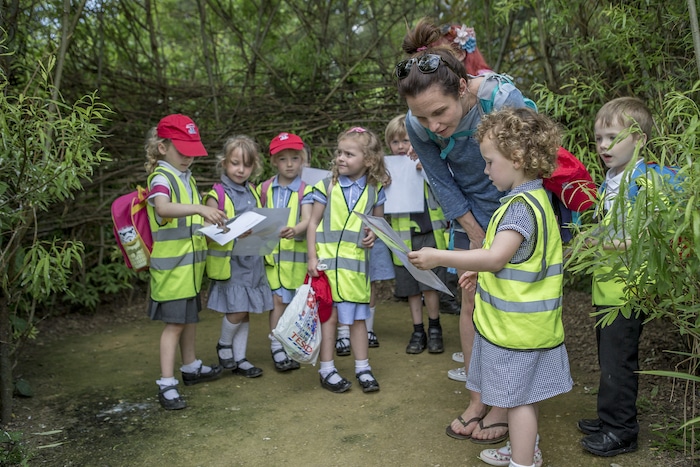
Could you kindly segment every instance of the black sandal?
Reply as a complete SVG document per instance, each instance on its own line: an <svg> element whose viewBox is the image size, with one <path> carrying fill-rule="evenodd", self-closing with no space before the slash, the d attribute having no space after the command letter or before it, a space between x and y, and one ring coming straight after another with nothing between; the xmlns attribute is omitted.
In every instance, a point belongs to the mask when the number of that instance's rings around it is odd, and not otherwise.
<svg viewBox="0 0 700 467"><path fill-rule="evenodd" d="M245 362L249 363L246 358L239 360L236 363L237 367L233 370L233 374L244 376L248 378L255 378L261 376L264 371L260 368L253 366L251 368L245 369L240 368L240 365Z"/></svg>
<svg viewBox="0 0 700 467"><path fill-rule="evenodd" d="M273 350L272 355L274 364L277 371L282 372L298 369L300 368L300 364L289 357L286 353L284 349L278 349L274 351ZM275 360L274 356L280 352L285 355L285 359L279 362Z"/></svg>
<svg viewBox="0 0 700 467"><path fill-rule="evenodd" d="M217 349L217 356L220 364L224 369L235 370L237 366L236 362L233 357L228 359L221 358L219 354L219 350L224 349L231 349L233 354L232 345L222 345L217 342L216 351Z"/></svg>
<svg viewBox="0 0 700 467"><path fill-rule="evenodd" d="M178 391L176 385L172 385L163 388L159 390L158 396L160 404L164 409L169 410L180 410L186 408L187 406L186 402L178 392L178 396L174 399L167 399L164 395L167 391L172 390Z"/></svg>
<svg viewBox="0 0 700 467"><path fill-rule="evenodd" d="M336 338L336 352L338 356L347 356L351 354L351 349L350 342L349 338L342 337L344 338Z"/></svg>

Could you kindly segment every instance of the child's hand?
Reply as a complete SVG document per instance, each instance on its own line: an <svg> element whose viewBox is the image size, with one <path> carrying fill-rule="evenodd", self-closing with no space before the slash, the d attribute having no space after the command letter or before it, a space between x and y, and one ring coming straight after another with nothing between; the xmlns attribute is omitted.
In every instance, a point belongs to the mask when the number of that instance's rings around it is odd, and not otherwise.
<svg viewBox="0 0 700 467"><path fill-rule="evenodd" d="M418 159L418 156L413 147L411 146L408 151L407 154L410 159L414 161Z"/></svg>
<svg viewBox="0 0 700 467"><path fill-rule="evenodd" d="M437 251L435 248L428 247L424 247L417 251L412 251L408 253L408 257L410 261L413 265L419 269L426 270L432 269L439 265L434 259L434 252Z"/></svg>
<svg viewBox="0 0 700 467"><path fill-rule="evenodd" d="M319 276L317 268L318 264L318 260L317 258L313 258L308 260L307 268L307 272L310 277L317 277Z"/></svg>
<svg viewBox="0 0 700 467"><path fill-rule="evenodd" d="M460 286L466 291L471 292L476 290L476 286L478 273L473 271L467 271L459 278L458 282Z"/></svg>
<svg viewBox="0 0 700 467"><path fill-rule="evenodd" d="M279 237L282 238L291 239L295 237L295 235L294 228L288 226L283 228L280 232Z"/></svg>
<svg viewBox="0 0 700 467"><path fill-rule="evenodd" d="M201 210L200 214L204 219L204 220L210 224L215 224L219 226L219 227L223 227L227 219L225 212L213 207L205 205L201 205Z"/></svg>
<svg viewBox="0 0 700 467"><path fill-rule="evenodd" d="M372 230L367 227L365 227L365 236L362 241L362 246L365 248L372 248L376 239L376 235Z"/></svg>
<svg viewBox="0 0 700 467"><path fill-rule="evenodd" d="M252 234L252 229L250 229L248 230L237 237L237 239L241 239L246 237Z"/></svg>

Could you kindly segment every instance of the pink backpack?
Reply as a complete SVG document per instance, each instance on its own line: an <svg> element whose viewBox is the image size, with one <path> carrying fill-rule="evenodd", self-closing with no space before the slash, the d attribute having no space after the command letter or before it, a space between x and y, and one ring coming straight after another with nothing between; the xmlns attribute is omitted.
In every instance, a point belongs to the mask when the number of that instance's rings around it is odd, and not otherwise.
<svg viewBox="0 0 700 467"><path fill-rule="evenodd" d="M150 257L153 246L153 241L147 211L148 190L139 186L136 190L117 198L111 205L111 211L113 223L113 233L126 263L127 267L139 271L147 270L150 263Z"/></svg>

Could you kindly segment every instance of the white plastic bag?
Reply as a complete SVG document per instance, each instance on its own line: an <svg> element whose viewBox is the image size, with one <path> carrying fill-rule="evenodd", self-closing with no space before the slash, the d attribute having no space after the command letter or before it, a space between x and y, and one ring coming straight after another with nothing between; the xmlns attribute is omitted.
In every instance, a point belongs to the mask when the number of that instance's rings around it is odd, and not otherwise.
<svg viewBox="0 0 700 467"><path fill-rule="evenodd" d="M283 346L289 357L301 363L310 363L315 366L321 346L321 326L315 294L309 283L304 283L298 288L294 297L279 320L277 326L273 329L272 334Z"/></svg>

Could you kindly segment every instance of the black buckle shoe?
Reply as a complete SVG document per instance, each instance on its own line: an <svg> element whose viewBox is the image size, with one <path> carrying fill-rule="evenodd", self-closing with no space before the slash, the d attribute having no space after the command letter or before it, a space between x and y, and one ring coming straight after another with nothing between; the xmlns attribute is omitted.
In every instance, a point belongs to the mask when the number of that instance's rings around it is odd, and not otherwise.
<svg viewBox="0 0 700 467"><path fill-rule="evenodd" d="M442 330L439 328L428 328L428 337L427 346L429 353L440 353L444 352L444 347L443 343Z"/></svg>
<svg viewBox="0 0 700 467"><path fill-rule="evenodd" d="M425 332L413 332L408 345L406 348L406 354L418 354L422 353L425 349L427 345L427 336Z"/></svg>
<svg viewBox="0 0 700 467"><path fill-rule="evenodd" d="M369 348L376 348L380 346L376 334L372 331L368 331L368 344Z"/></svg>
<svg viewBox="0 0 700 467"><path fill-rule="evenodd" d="M276 370L280 372L284 372L292 370L300 369L300 363L290 358L286 353L284 349L278 349L272 352L273 362ZM284 360L278 361L275 360L275 355L279 353L283 353L285 357Z"/></svg>
<svg viewBox="0 0 700 467"><path fill-rule="evenodd" d="M159 390L158 396L160 404L164 409L169 410L180 410L186 408L187 405L185 400L178 393L178 397L174 399L169 399L165 398L164 393L170 390L176 390L177 392L177 388L174 384L163 388Z"/></svg>
<svg viewBox="0 0 700 467"><path fill-rule="evenodd" d="M337 374L340 376L336 370L332 370L324 379L320 374L320 382L322 387L334 393L341 393L345 392L351 388L352 384L349 380L346 379L341 376L341 380L336 383L329 383L328 381L332 375Z"/></svg>
<svg viewBox="0 0 700 467"><path fill-rule="evenodd" d="M356 377L358 381L361 386L364 393L375 392L380 390L379 384L375 378L370 370L364 370L364 371L357 373ZM359 378L363 375L369 375L373 379L367 380L363 380Z"/></svg>
<svg viewBox="0 0 700 467"><path fill-rule="evenodd" d="M224 369L228 369L232 370L236 368L236 363L233 357L228 359L221 358L219 355L219 350L224 349L232 349L232 345L222 345L217 342L216 351L217 349L217 356L220 364Z"/></svg>
<svg viewBox="0 0 700 467"><path fill-rule="evenodd" d="M600 432L602 428L602 423L600 419L580 419L577 423L578 428L583 434L589 435Z"/></svg>
<svg viewBox="0 0 700 467"><path fill-rule="evenodd" d="M595 455L605 457L610 457L625 453L637 451L637 442L636 438L630 440L624 441L619 438L611 432L600 431L585 437L580 441L585 450Z"/></svg>
<svg viewBox="0 0 700 467"><path fill-rule="evenodd" d="M339 356L349 356L351 353L351 346L349 338L336 338L336 354Z"/></svg>
<svg viewBox="0 0 700 467"><path fill-rule="evenodd" d="M190 373L185 372L181 372L184 384L188 386L217 379L221 374L223 370L221 366L213 364L210 371L205 373L202 372L202 367L198 368L196 372Z"/></svg>
<svg viewBox="0 0 700 467"><path fill-rule="evenodd" d="M263 369L253 366L251 368L245 369L240 368L240 365L245 362L249 362L245 358L236 362L237 367L233 371L232 369L233 374L240 375L249 378L255 378L261 376L263 373Z"/></svg>

